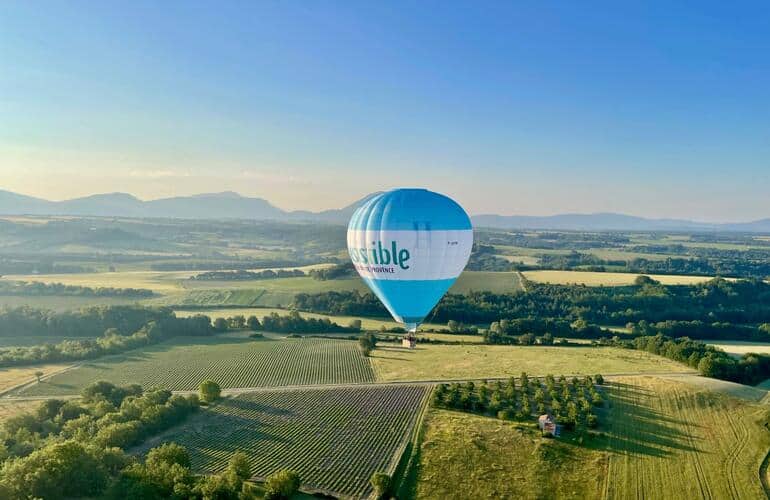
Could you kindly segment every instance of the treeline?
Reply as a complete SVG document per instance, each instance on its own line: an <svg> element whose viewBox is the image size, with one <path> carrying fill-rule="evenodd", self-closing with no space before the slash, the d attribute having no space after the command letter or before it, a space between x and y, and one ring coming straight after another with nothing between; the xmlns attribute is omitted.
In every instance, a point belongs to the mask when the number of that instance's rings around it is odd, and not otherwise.
<svg viewBox="0 0 770 500"><path fill-rule="evenodd" d="M326 318L304 318L295 310L286 315L280 316L275 312L265 316L260 320L256 315L252 315L247 318L241 314L226 318L217 318L214 322L214 328L221 331L232 329L242 329L246 328L253 331L260 331L280 333L356 333L361 331L361 320L354 320L347 326L343 326Z"/></svg>
<svg viewBox="0 0 770 500"><path fill-rule="evenodd" d="M505 420L531 421L535 416L550 413L555 417L557 423L571 429L581 426L596 427L599 423L593 407L603 406L603 398L595 384L604 383L601 374L594 377L586 376L582 380L574 377L568 381L563 375L558 380L552 375L548 375L543 379L531 378L523 372L517 382L513 376L507 382L499 381L491 383L484 381L478 384L471 381L463 383L439 384L433 392L432 403L437 407L488 415Z"/></svg>
<svg viewBox="0 0 770 500"><path fill-rule="evenodd" d="M644 320L634 323L630 323L626 325L633 336L649 336L659 334L674 338L687 337L705 340L744 340L760 342L770 342L770 324L764 324L757 326L759 327L716 322L712 323L697 320L693 321L665 321L654 323L650 323Z"/></svg>
<svg viewBox="0 0 770 500"><path fill-rule="evenodd" d="M697 257L668 257L664 259L633 258L629 259L603 259L591 254L575 252L562 255L547 254L539 255L539 265L532 268L567 270L580 270L600 272L609 271L648 274L715 276L764 279L770 275L770 251L727 251L709 248L688 249ZM639 251L645 251L648 247L632 247L626 250L631 251L635 248ZM671 249L667 246L650 248L652 250ZM714 255L716 257L704 257Z"/></svg>
<svg viewBox="0 0 770 500"><path fill-rule="evenodd" d="M193 261L188 260L168 262L155 263L150 266L151 270L164 271L176 271L197 270L206 271L210 270L217 271L240 270L272 268L300 267L312 264L318 263L318 260L313 261L302 259L251 259L247 260L219 260Z"/></svg>
<svg viewBox="0 0 770 500"><path fill-rule="evenodd" d="M155 294L150 289L125 288L101 287L92 288L92 287L73 285L65 285L61 283L50 283L15 281L8 281L4 280L0 282L0 295L29 296L66 296L101 297L146 298L151 297Z"/></svg>
<svg viewBox="0 0 770 500"><path fill-rule="evenodd" d="M228 281L263 280L280 278L299 277L306 276L305 272L299 269L291 269L287 270L281 269L276 270L250 271L243 270L227 271L211 271L198 274L189 278L190 280L213 281L213 280Z"/></svg>
<svg viewBox="0 0 770 500"><path fill-rule="evenodd" d="M573 323L563 320L547 318L531 318L505 319L491 323L490 328L484 332L484 341L489 344L524 345L552 345L560 342L556 337L567 338L597 339L611 335L610 331L589 324L583 320L578 320Z"/></svg>
<svg viewBox="0 0 770 500"><path fill-rule="evenodd" d="M125 335L115 328L108 328L103 335L92 339L66 340L59 343L7 348L0 348L0 367L41 363L84 360L117 353L162 341L179 335L198 336L210 335L213 331L209 318L201 314L186 318L169 317L149 322L130 335Z"/></svg>
<svg viewBox="0 0 770 500"><path fill-rule="evenodd" d="M307 293L296 294L293 301L292 308L301 311L314 312L333 315L341 315L375 317L389 317L389 313L378 299L372 293L362 293L354 290L338 292L334 291L311 294Z"/></svg>
<svg viewBox="0 0 770 500"><path fill-rule="evenodd" d="M762 354L748 353L736 358L717 348L685 337L676 339L660 334L652 336L638 337L632 340L625 340L613 339L613 344L645 351L656 354L684 363L697 370L703 376L736 382L749 385L754 385L770 378L770 356Z"/></svg>
<svg viewBox="0 0 770 500"><path fill-rule="evenodd" d="M21 260L9 257L0 257L0 275L15 274L60 274L96 272L96 269L74 264L66 264L45 260Z"/></svg>
<svg viewBox="0 0 770 500"><path fill-rule="evenodd" d="M756 280L744 280L733 282L722 279L714 279L704 283L688 286L663 286L650 280L640 280L638 285L621 287L592 287L577 285L553 285L528 282L526 292L499 294L488 292L472 292L465 295L449 294L442 299L429 317L432 321L443 322L451 319L468 323L482 324L498 320L535 317L558 318L572 321L583 319L594 324L621 326L642 320L657 322L669 320L715 322L739 324L770 323L770 284ZM310 304L322 304L321 300L308 301Z"/></svg>
<svg viewBox="0 0 770 500"><path fill-rule="evenodd" d="M591 287L579 285L555 285L527 282L526 291L502 294L485 291L445 295L428 317L428 321L443 323L453 320L460 323L482 325L503 320L518 320L506 336L549 333L554 336L570 336L584 338L597 338L606 334L589 325L608 325L623 326L644 320L651 324L659 324L673 335L685 334L694 338L725 338L739 340L766 340L767 329L750 325L770 323L770 284L757 280L732 281L715 279L700 284L684 286L664 286L642 275L633 286L605 287ZM350 291L295 295L293 309L333 315L347 315L373 317L388 317L387 311L372 294Z"/></svg>
<svg viewBox="0 0 770 500"><path fill-rule="evenodd" d="M251 477L249 459L242 453L234 454L226 470L216 475L200 476L193 473L188 451L175 443L166 443L149 451L144 459L127 454L125 450L182 421L199 407L198 396L172 395L169 390L160 389L143 392L139 386L120 388L106 382L98 382L86 388L80 401L46 400L35 411L6 419L0 431L0 460L4 461L0 478L0 498L16 499L39 498L77 498L86 497L114 499L132 498L237 499L257 498L255 492L244 482ZM273 498L277 498L272 490L267 492Z"/></svg>
<svg viewBox="0 0 770 500"><path fill-rule="evenodd" d="M516 270L518 266L505 259L495 255L496 250L493 246L480 244L474 244L473 252L471 254L465 269L471 271L485 271L504 272Z"/></svg>
<svg viewBox="0 0 770 500"><path fill-rule="evenodd" d="M489 245L500 245L539 249L567 249L618 248L630 242L628 236L616 233L548 232L531 232L525 233L500 231L485 229L474 230L476 242Z"/></svg>
<svg viewBox="0 0 770 500"><path fill-rule="evenodd" d="M309 275L315 279L323 281L348 278L357 276L356 270L351 262L344 262L346 263L337 264L327 267L309 270Z"/></svg>
<svg viewBox="0 0 770 500"><path fill-rule="evenodd" d="M20 307L0 309L0 337L11 336L33 336L94 337L101 336L108 329L112 328L122 335L129 335L150 322L162 323L167 320L176 319L172 309L164 307L148 307L137 305L112 305L89 307L72 311L53 311L24 306Z"/></svg>

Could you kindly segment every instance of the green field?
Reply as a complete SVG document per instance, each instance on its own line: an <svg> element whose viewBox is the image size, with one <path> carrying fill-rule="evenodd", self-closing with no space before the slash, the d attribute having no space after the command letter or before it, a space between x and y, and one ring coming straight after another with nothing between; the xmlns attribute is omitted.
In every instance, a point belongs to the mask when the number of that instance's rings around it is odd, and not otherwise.
<svg viewBox="0 0 770 500"><path fill-rule="evenodd" d="M357 498L361 498L370 493L369 478L376 471L392 472L429 391L429 386L391 386L274 391L243 394L222 401L180 426L146 444L144 450L163 441L174 441L186 447L190 452L194 468L203 472L217 472L223 469L234 452L243 451L249 455L253 474L260 479L281 468L291 468L299 473L305 488Z"/></svg>
<svg viewBox="0 0 770 500"><path fill-rule="evenodd" d="M670 372L692 372L687 366L643 351L603 347L566 347L522 346L468 345L461 346L420 344L414 351L397 347L388 347L384 345L372 352L371 359L378 380L395 381L457 379L474 379L506 377L525 371L532 375L545 375L549 373L580 374L591 374Z"/></svg>
<svg viewBox="0 0 770 500"><path fill-rule="evenodd" d="M214 337L179 337L167 342L85 363L79 367L54 376L23 391L23 395L50 396L78 394L83 387L97 380L107 380L120 385L136 383L146 387L158 386L175 390L195 390L203 379L216 380L224 388L374 382L374 374L368 360L361 354L356 342L313 338L270 340L254 340L238 336L219 335Z"/></svg>
<svg viewBox="0 0 770 500"><path fill-rule="evenodd" d="M646 376L623 378L613 381L608 388L609 402L598 434L578 435L567 433L557 440L544 439L530 427L486 417L440 410L429 411L418 459L417 476L412 485L417 498L522 498L526 499L557 498L603 499L766 498L760 479L760 467L770 445L770 433L762 424L768 410L764 406L679 380Z"/></svg>

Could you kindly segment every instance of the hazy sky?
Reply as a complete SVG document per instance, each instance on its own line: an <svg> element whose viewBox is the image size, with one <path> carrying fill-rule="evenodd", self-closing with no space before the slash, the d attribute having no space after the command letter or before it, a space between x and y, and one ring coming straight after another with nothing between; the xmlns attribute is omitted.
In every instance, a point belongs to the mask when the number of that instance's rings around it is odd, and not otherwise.
<svg viewBox="0 0 770 500"><path fill-rule="evenodd" d="M282 208L321 209L342 206L372 191L399 186L423 186L452 195L472 213L535 214L606 211L707 220L743 220L770 217L770 2L516 2L208 2L51 2L0 2L0 188L56 200L99 192L126 191L144 199L225 190L266 198Z"/></svg>

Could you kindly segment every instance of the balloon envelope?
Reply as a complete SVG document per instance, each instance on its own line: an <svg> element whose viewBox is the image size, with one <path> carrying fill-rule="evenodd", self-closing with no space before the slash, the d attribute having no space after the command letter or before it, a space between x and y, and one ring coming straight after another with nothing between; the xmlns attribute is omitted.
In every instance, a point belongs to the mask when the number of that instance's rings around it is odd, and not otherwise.
<svg viewBox="0 0 770 500"><path fill-rule="evenodd" d="M359 274L396 320L407 325L411 331L417 327L451 286L467 264L473 244L473 232L469 217L458 204L446 196L423 189L398 189L373 196L353 213L348 226L347 241L350 257Z"/></svg>

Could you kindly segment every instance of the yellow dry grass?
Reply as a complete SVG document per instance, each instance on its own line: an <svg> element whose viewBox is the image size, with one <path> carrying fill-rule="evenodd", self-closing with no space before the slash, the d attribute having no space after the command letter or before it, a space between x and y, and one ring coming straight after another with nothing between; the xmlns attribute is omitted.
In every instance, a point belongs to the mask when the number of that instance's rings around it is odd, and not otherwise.
<svg viewBox="0 0 770 500"><path fill-rule="evenodd" d="M529 280L534 282L554 284L578 284L590 286L617 286L632 285L639 274L629 273L573 271L549 270L539 270L535 271L526 271L522 274ZM713 278L711 277L675 275L647 275L665 285L690 285L704 282Z"/></svg>

